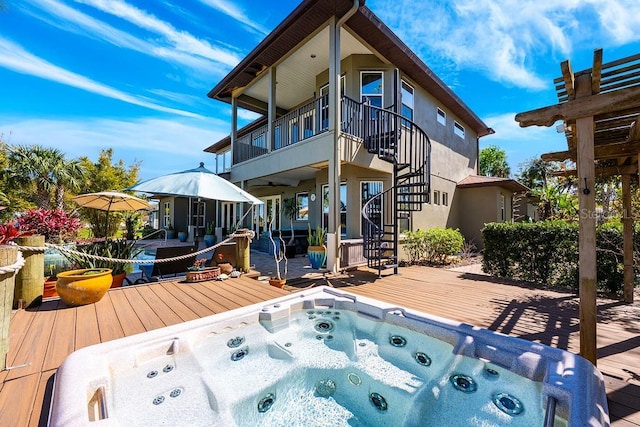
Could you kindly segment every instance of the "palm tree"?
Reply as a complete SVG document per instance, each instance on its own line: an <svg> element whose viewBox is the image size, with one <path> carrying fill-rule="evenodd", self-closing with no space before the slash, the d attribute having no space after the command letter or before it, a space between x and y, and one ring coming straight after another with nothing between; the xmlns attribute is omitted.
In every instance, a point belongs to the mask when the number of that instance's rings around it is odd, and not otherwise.
<svg viewBox="0 0 640 427"><path fill-rule="evenodd" d="M38 207L45 209L52 209L52 196L55 196L55 208L63 209L65 189L77 190L85 176L84 168L78 160L67 160L62 152L54 148L48 148L37 145L31 146L7 146L9 157L8 176L13 184L26 189L31 188L35 194L35 202Z"/></svg>

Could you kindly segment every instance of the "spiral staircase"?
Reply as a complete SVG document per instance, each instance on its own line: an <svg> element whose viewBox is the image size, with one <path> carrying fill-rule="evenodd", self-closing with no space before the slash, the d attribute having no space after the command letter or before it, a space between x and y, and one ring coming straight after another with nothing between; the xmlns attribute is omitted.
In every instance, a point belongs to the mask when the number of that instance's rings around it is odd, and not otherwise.
<svg viewBox="0 0 640 427"><path fill-rule="evenodd" d="M427 134L414 123L393 111L366 104L361 104L362 112L362 134L364 145L368 152L393 165L393 186L377 194L363 194L363 199L368 201L362 207L363 237L363 252L369 268L376 269L380 277L383 270L392 269L397 274L399 237L400 232L398 222L403 219L408 219L412 212L420 211L424 203L429 202L430 184L430 154L431 144Z"/></svg>

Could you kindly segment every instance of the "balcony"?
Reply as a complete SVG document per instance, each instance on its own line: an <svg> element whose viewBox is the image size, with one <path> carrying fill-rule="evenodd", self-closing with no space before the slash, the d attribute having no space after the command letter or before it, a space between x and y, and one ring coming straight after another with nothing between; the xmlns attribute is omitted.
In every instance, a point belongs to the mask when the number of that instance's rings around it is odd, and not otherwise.
<svg viewBox="0 0 640 427"><path fill-rule="evenodd" d="M322 96L278 118L274 122L274 137L273 145L269 151L269 141L267 137L268 125L264 125L248 133L237 138L233 147L233 164L241 163L289 146L326 132L328 128L329 117L328 96ZM362 138L363 133L362 116L362 104L343 96L341 107L342 116L341 125L342 132Z"/></svg>

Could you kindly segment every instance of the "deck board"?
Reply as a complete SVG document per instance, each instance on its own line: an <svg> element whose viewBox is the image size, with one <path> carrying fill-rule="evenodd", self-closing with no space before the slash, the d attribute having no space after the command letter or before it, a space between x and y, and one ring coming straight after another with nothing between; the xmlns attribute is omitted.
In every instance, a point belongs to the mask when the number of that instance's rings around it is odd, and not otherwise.
<svg viewBox="0 0 640 427"><path fill-rule="evenodd" d="M57 300L47 301L37 310L18 310L12 316L10 350L7 361L9 366L29 362L30 366L0 372L0 425L25 426L44 425L48 412L53 376L57 367L66 355L72 351L90 345L226 311L234 308L262 302L290 292L269 286L252 279L242 277L238 279L190 284L177 281L170 281L111 290L100 302L87 306L70 308ZM424 267L400 268L401 275L378 278L370 272L360 271L327 280L335 287L348 286L345 290L445 318L577 352L579 348L578 300L575 295L535 289L526 286L500 283L487 277ZM640 426L640 304L627 305L611 300L598 300L598 366L604 376L609 400L610 413L615 427ZM319 279L315 284L326 284L326 279Z"/></svg>

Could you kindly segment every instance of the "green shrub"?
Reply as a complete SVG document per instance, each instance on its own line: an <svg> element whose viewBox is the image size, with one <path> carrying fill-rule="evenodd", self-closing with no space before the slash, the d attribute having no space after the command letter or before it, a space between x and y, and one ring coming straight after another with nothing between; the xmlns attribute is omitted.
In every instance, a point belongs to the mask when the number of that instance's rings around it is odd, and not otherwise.
<svg viewBox="0 0 640 427"><path fill-rule="evenodd" d="M482 231L485 245L483 252L483 271L496 276L539 283L550 287L578 289L579 272L578 263L578 224L561 221L546 221L531 223L487 223ZM622 253L622 233L617 227L598 227L596 236L597 252L597 285L599 290L614 293L621 293L623 278Z"/></svg>
<svg viewBox="0 0 640 427"><path fill-rule="evenodd" d="M408 255L410 264L423 260L433 264L442 264L446 263L448 257L459 253L462 249L464 242L464 238L458 229L444 228L433 228L425 230L419 230L414 232L406 231L406 238L403 244Z"/></svg>

